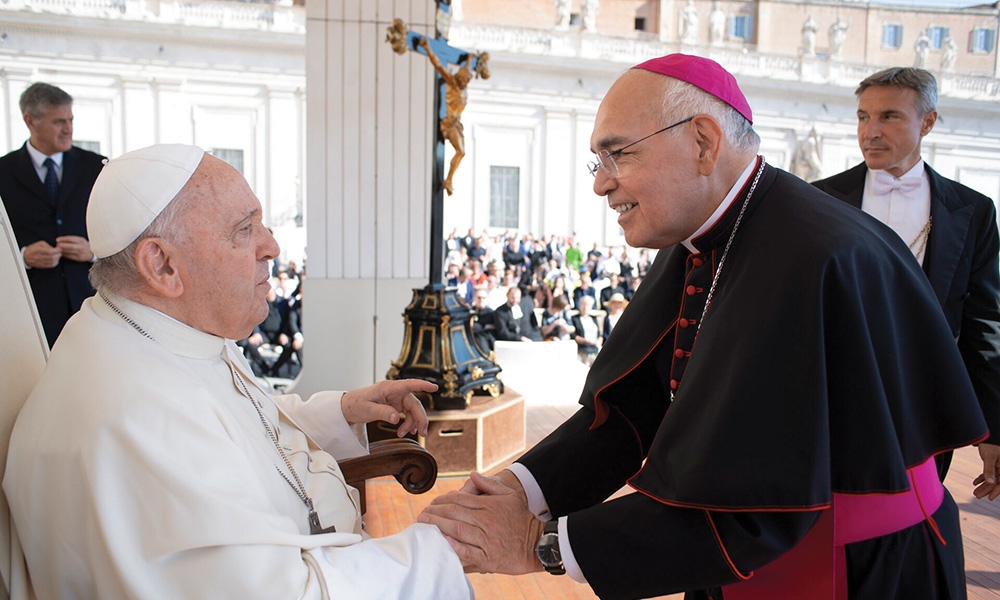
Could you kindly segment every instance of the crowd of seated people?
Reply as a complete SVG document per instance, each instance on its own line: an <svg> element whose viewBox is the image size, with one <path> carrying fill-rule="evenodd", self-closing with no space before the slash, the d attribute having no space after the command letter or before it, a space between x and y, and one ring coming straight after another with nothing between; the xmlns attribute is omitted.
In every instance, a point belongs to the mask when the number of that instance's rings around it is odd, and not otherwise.
<svg viewBox="0 0 1000 600"><path fill-rule="evenodd" d="M477 340L483 349L492 348L494 340L533 341L567 339L576 340L581 361L590 364L651 265L653 255L649 250L620 247L602 247L595 242L585 251L573 236L537 236L517 231L507 231L501 234L477 233L470 228L464 236L453 230L446 240L445 285L458 288L456 294L480 315L480 323L473 325ZM510 292L516 288L516 300Z"/></svg>
<svg viewBox="0 0 1000 600"><path fill-rule="evenodd" d="M301 370L304 338L302 331L302 281L304 277L294 260L284 264L276 261L272 270L271 287L268 296L269 313L263 322L256 326L250 336L236 343L242 348L256 376L264 378L294 379Z"/></svg>

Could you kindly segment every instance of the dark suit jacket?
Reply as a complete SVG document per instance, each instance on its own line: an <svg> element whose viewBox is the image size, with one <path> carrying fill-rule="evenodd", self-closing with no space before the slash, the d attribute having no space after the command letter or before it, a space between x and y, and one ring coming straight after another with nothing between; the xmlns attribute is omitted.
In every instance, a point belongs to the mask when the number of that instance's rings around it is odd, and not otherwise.
<svg viewBox="0 0 1000 600"><path fill-rule="evenodd" d="M941 305L957 342L990 430L989 443L1000 444L1000 268L997 263L1000 247L995 206L989 198L967 187L940 175L925 163L925 168L930 184L932 225L925 254L923 268ZM818 188L857 207L861 207L867 168L864 162L847 171L812 184Z"/></svg>
<svg viewBox="0 0 1000 600"><path fill-rule="evenodd" d="M103 166L104 157L73 146L63 157L63 174L58 201L51 205L25 146L0 158L0 194L18 243L21 249L42 239L55 246L57 236L74 235L89 238L86 229L86 212L92 187ZM79 309L84 299L95 293L88 280L90 263L72 261L64 258L54 269L28 269L27 274L48 341L51 347L68 318Z"/></svg>
<svg viewBox="0 0 1000 600"><path fill-rule="evenodd" d="M495 336L497 340L520 341L522 336L537 341L544 341L534 313L534 306L532 300L527 297L522 297L520 305L522 312L522 316L520 320L515 319L510 306L506 303L497 308L494 313Z"/></svg>

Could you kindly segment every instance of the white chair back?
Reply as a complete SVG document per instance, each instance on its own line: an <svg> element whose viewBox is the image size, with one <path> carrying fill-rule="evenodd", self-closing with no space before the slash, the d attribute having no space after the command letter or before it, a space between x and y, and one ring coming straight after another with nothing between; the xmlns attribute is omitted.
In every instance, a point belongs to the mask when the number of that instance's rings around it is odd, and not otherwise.
<svg viewBox="0 0 1000 600"><path fill-rule="evenodd" d="M0 482L5 470L10 434L19 411L41 374L48 356L48 346L23 265L21 254L4 208L0 202L0 296ZM0 489L0 567L4 585L0 587L0 598L27 600L34 597L17 534L11 521L9 509L5 496Z"/></svg>

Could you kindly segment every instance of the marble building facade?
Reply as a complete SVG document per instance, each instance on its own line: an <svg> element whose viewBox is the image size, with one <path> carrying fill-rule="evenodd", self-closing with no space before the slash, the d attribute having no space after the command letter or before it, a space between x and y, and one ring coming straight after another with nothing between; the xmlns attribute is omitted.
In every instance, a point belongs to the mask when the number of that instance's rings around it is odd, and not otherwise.
<svg viewBox="0 0 1000 600"><path fill-rule="evenodd" d="M308 259L307 301L304 305L309 351L297 391L357 387L381 378L399 351L403 328L400 316L413 288L426 285L429 272L430 156L434 135L432 69L422 55L395 55L384 39L393 18L400 17L415 31L432 35L436 17L433 0L309 0L308 4L215 0L0 0L0 152L19 147L28 136L16 106L19 94L32 81L49 81L75 95L76 139L110 157L156 142L197 143L238 165L262 201L266 217L289 259ZM925 158L939 171L1000 201L1000 82L997 63L997 5L967 9L917 9L847 1L711 0L452 0L449 39L453 47L490 53L491 78L473 80L463 117L467 153L455 177L455 195L445 197L444 230L516 228L538 234L577 234L580 239L613 246L623 242L613 215L591 189L589 139L599 101L618 73L645 58L680 51L713 57L735 73L750 101L767 161L811 179L833 174L859 162L853 90L859 80L883 66L921 62L940 77L940 121L925 142Z"/></svg>

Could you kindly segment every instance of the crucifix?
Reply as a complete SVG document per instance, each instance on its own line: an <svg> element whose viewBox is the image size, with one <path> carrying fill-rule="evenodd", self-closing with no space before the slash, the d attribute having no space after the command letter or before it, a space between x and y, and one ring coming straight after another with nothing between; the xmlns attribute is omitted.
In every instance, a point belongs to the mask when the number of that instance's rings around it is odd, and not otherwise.
<svg viewBox="0 0 1000 600"><path fill-rule="evenodd" d="M474 77L489 78L488 53L475 54L448 45L447 34L450 25L449 0L437 1L436 35L434 39L410 31L402 20L396 18L387 31L386 40L399 55L410 51L427 56L436 71L434 109L438 126L432 170L430 248L430 282L425 288L414 290L414 297L404 312L405 333L400 355L386 375L386 379L418 378L434 382L440 387L434 394L417 394L429 411L463 409L471 405L473 395L486 393L496 399L503 391L503 383L498 377L501 368L494 362L492 350L480 348L471 329L475 316L468 304L456 295L456 288L445 288L442 277L444 236L443 231L444 192L452 195L454 174L466 151L461 117L467 102L466 87ZM444 177L445 142L450 143L456 152ZM448 67L453 65L458 67L454 73Z"/></svg>
<svg viewBox="0 0 1000 600"><path fill-rule="evenodd" d="M450 46L446 37L450 24L450 1L437 1L436 38L432 38L410 31L401 19L395 19L392 26L388 28L386 40L397 54L403 55L408 50L427 56L436 71L435 115L438 125L432 178L433 182L431 220L431 284L440 282L443 257L443 191L452 196L454 175L465 154L465 140L461 116L467 104L467 86L474 77L489 79L488 52L475 54ZM447 175L442 179L444 168L444 145L446 141L451 144L455 153L450 163ZM454 72L448 69L451 64L459 68Z"/></svg>

